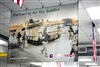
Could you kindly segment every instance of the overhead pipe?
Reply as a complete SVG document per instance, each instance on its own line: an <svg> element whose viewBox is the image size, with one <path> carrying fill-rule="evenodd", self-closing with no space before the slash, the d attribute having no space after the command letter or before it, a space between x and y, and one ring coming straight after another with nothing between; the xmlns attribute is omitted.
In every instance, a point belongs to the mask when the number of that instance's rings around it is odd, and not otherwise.
<svg viewBox="0 0 100 67"><path fill-rule="evenodd" d="M0 38L4 40L9 41L9 37L5 36L1 34L0 33Z"/></svg>
<svg viewBox="0 0 100 67"><path fill-rule="evenodd" d="M93 47L91 46L92 47L87 47L87 53L78 53L78 56L93 56ZM97 56L100 56L100 46L97 46Z"/></svg>

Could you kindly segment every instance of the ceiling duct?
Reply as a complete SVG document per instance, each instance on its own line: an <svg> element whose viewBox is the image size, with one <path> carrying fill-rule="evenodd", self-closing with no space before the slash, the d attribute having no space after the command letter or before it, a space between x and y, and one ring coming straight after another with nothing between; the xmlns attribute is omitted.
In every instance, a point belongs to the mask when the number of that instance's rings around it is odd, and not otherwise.
<svg viewBox="0 0 100 67"><path fill-rule="evenodd" d="M87 53L87 47L78 47L78 53Z"/></svg>
<svg viewBox="0 0 100 67"><path fill-rule="evenodd" d="M87 47L87 52L85 53L78 53L78 56L93 56L93 47L91 46L89 47ZM100 56L100 46L97 46L97 56ZM85 47L84 50L81 51L85 51ZM79 49L81 49L80 47Z"/></svg>
<svg viewBox="0 0 100 67"><path fill-rule="evenodd" d="M2 39L6 41L9 41L9 37L5 36L1 34L0 35L0 39Z"/></svg>

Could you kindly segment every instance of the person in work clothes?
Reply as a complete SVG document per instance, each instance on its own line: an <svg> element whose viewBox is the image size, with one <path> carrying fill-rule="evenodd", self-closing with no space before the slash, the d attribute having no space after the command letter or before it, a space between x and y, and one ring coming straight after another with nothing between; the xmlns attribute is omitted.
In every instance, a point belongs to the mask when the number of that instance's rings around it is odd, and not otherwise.
<svg viewBox="0 0 100 67"><path fill-rule="evenodd" d="M42 40L43 45L43 49L41 51L42 55L44 51L45 53L45 57L49 57L47 55L47 47L49 36L47 33L47 28L44 28L43 33L43 35L42 35L44 38L43 42Z"/></svg>
<svg viewBox="0 0 100 67"><path fill-rule="evenodd" d="M77 61L78 57L78 41L77 36L75 36L72 41L71 44L72 47L71 48L70 54L71 56L73 52L75 56L74 61Z"/></svg>
<svg viewBox="0 0 100 67"><path fill-rule="evenodd" d="M73 28L72 28L70 25L68 29L69 35L69 39L72 39L74 32Z"/></svg>
<svg viewBox="0 0 100 67"><path fill-rule="evenodd" d="M27 44L27 40L28 38L26 34L26 30L23 35L23 40L22 38L23 42L23 46L24 48L28 48Z"/></svg>
<svg viewBox="0 0 100 67"><path fill-rule="evenodd" d="M18 46L20 46L20 39L22 35L21 35L19 31L17 35Z"/></svg>

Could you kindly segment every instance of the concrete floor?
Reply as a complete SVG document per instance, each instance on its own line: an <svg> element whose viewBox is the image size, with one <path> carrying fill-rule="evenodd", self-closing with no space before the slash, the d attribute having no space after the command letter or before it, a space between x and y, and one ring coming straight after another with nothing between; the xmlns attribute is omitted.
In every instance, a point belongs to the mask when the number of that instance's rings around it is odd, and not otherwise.
<svg viewBox="0 0 100 67"><path fill-rule="evenodd" d="M63 33L62 31L62 36L58 39L52 42L48 43L47 48L48 58L46 57L45 56L45 55L40 52L42 51L39 51L43 48L42 44L41 46L35 46L30 44L26 44L28 45L28 49L24 48L21 46L20 47L25 51L32 55L33 57L30 58L34 60L32 61L37 61L41 62L46 61L44 62L51 61L74 61L74 55L73 57L67 56L69 57L64 57L64 54L70 54L71 46L70 44L72 40L70 40L68 39L68 35L69 35L67 31L68 29L68 27L65 27L62 29ZM53 58L50 58L49 55L52 54L53 54ZM75 31L77 28L76 26L72 28L74 28ZM58 57L57 56L58 54L63 55Z"/></svg>
<svg viewBox="0 0 100 67"><path fill-rule="evenodd" d="M24 48L23 49L28 52L32 54L35 58L41 61L73 61L73 57L64 57L64 55L65 54L69 54L71 49L71 44L70 46L71 40L68 40L68 38L63 38L66 36L62 36L60 39L53 41L55 42L48 43L47 48L48 58L44 56L46 55L40 53L42 52L40 50L44 47L42 46L36 46L29 44L28 45L28 49ZM49 55L52 54L55 56L53 58L49 58ZM62 54L63 56L61 57L55 57L59 54ZM65 40L66 40L66 41L65 42Z"/></svg>

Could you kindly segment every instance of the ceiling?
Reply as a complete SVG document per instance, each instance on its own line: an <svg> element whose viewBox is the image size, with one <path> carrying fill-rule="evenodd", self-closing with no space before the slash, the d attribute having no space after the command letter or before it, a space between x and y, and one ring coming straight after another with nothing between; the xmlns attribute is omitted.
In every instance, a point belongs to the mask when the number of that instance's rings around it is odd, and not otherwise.
<svg viewBox="0 0 100 67"><path fill-rule="evenodd" d="M100 19L94 20L93 18L92 20L89 14L86 9L87 8L100 6L100 0L81 0L79 3L79 45L85 46L85 45L88 46L92 46L92 36L91 38L92 32L92 27L91 22L95 22L94 23L96 27L97 28L95 29L100 28ZM96 32L97 36L97 40L98 44L96 45L100 46L100 35L96 29L97 34ZM93 60L93 56L81 56L78 58L84 59L88 59L88 58ZM84 62L79 62L79 67L88 67L86 66L85 65L86 61ZM98 56L97 59L98 59L97 63L100 67L100 56ZM94 61L92 61L89 63L93 62L94 64ZM82 45L83 43L84 45Z"/></svg>
<svg viewBox="0 0 100 67"><path fill-rule="evenodd" d="M8 37L9 36L9 32L10 18L11 11L16 11L29 9L42 8L42 6L46 7L51 6L62 4L68 4L73 3L78 1L76 0L49 0L51 1L43 0L24 0L24 3L21 9L17 4L16 4L11 1L13 0L0 0L0 34L4 35ZM86 8L94 7L99 6L100 6L100 0L80 0L79 3L79 43L80 45L85 43L86 44L92 44L92 39L91 35L92 31L91 22L94 22L96 26L96 28L99 28L100 24L100 19L95 20L91 19L91 18L86 10ZM97 30L97 41L100 45L99 41L100 43L100 36Z"/></svg>
<svg viewBox="0 0 100 67"><path fill-rule="evenodd" d="M9 37L9 33L10 17L11 11L16 11L29 9L42 8L42 6L46 7L51 6L62 4L68 4L76 2L78 0L23 0L25 1L21 9L17 4L16 4L11 1L13 0L0 0L0 34L4 35L5 36ZM90 15L89 14L86 9L87 8L100 6L100 0L80 0L79 3L79 13L78 11L79 15L79 45L85 44L91 46L93 45L91 45L92 43L92 36L91 38L92 32L92 27L91 22L94 22L96 26L96 30L98 28L100 28L100 19L95 20L91 19ZM97 40L98 44L96 45L100 45L100 33L99 35L98 31L96 31L97 33ZM97 63L100 63L100 56L99 59ZM82 62L79 63L82 65L84 65L84 63ZM93 57L89 57L87 58L91 58Z"/></svg>
<svg viewBox="0 0 100 67"><path fill-rule="evenodd" d="M16 11L29 9L42 8L42 6L45 7L57 5L62 4L68 4L77 2L77 0L49 0L51 1L45 0L24 0L24 2L22 6L22 8L21 8L16 4L13 2L11 1L13 0L0 0L0 34L2 34L8 37L9 36L9 32L10 18L11 11Z"/></svg>
<svg viewBox="0 0 100 67"><path fill-rule="evenodd" d="M93 60L93 56L80 56L79 59L92 59L92 61L79 61L79 65L80 67L85 66L86 66L85 63L95 63ZM100 56L97 56L97 66L100 66Z"/></svg>
<svg viewBox="0 0 100 67"><path fill-rule="evenodd" d="M100 26L100 19L94 20L93 18L92 20L89 14L86 9L87 8L100 6L100 0L83 0L79 2L79 45L82 45L80 44L85 43L86 45L91 44L92 44L92 36L91 38L92 32L92 27L91 22L94 22L95 26L96 24L96 30L97 28L99 28ZM100 35L97 30L96 31L97 33L97 38L98 46L100 43L99 44L100 41ZM88 44L86 44L87 42Z"/></svg>

